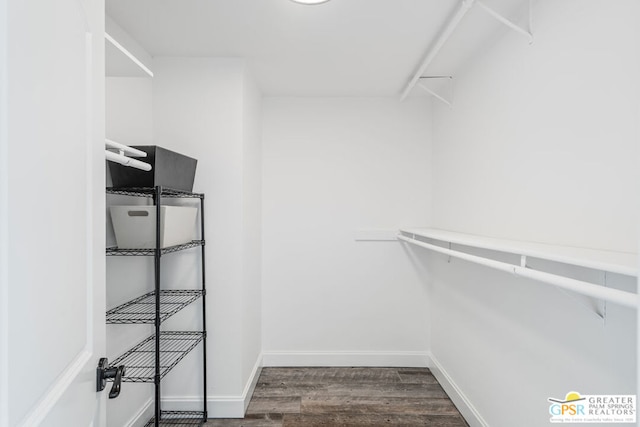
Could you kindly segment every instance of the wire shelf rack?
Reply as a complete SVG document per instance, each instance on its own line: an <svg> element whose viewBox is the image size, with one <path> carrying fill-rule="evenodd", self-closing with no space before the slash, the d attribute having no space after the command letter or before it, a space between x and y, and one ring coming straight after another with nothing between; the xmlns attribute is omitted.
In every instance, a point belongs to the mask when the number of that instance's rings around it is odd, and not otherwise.
<svg viewBox="0 0 640 427"><path fill-rule="evenodd" d="M205 421L206 421L204 412L188 411L161 411L161 415L159 425L162 426L202 426ZM155 416L144 426L147 427L151 427L155 425Z"/></svg>
<svg viewBox="0 0 640 427"><path fill-rule="evenodd" d="M155 290L107 311L106 316L106 324L155 324L156 306ZM202 290L160 290L160 321L162 322L195 301L203 295Z"/></svg>
<svg viewBox="0 0 640 427"><path fill-rule="evenodd" d="M107 187L105 192L108 194L124 195L138 197L153 197L155 194L155 188L151 187L133 187L129 188ZM196 193L168 188L163 187L161 191L161 197L170 198L197 198L204 199L204 193Z"/></svg>
<svg viewBox="0 0 640 427"><path fill-rule="evenodd" d="M115 247L110 247L106 249L106 256L151 256L155 255L156 248L122 249ZM194 240L187 243L164 248L161 249L161 254L163 255L205 245L205 240Z"/></svg>
<svg viewBox="0 0 640 427"><path fill-rule="evenodd" d="M154 382L155 372L155 335L152 335L110 363L114 366L124 365L126 368L125 374L121 380L125 382ZM174 367L192 350L203 340L204 332L184 332L164 331L160 333L160 378L162 378Z"/></svg>

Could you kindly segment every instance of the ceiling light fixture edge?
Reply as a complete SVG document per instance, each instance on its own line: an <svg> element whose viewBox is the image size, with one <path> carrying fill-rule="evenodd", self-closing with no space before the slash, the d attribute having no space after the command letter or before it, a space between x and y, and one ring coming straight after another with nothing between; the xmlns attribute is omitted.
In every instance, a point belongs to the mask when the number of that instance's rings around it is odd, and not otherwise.
<svg viewBox="0 0 640 427"><path fill-rule="evenodd" d="M330 0L290 0L292 1L299 4L308 5L317 5L328 2Z"/></svg>

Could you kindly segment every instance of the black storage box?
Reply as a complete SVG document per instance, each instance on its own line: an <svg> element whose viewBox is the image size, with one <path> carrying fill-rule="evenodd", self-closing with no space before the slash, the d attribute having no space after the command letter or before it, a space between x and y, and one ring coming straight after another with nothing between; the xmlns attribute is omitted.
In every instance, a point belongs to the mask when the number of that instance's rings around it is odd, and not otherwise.
<svg viewBox="0 0 640 427"><path fill-rule="evenodd" d="M108 161L113 185L117 188L150 187L160 186L172 189L191 192L193 189L197 160L158 146L130 146L134 148L146 152L148 157L135 158L151 165L153 170L145 171Z"/></svg>

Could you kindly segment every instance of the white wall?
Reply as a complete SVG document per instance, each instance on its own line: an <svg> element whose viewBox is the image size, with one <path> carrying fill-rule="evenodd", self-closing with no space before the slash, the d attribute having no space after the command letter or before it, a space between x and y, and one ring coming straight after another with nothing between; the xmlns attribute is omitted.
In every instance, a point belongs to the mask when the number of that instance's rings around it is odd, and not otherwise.
<svg viewBox="0 0 640 427"><path fill-rule="evenodd" d="M205 193L207 300L209 417L243 416L248 379L247 371L256 364L259 355L252 349L259 348L261 329L259 319L251 312L260 304L259 279L255 272L259 267L259 253L256 248L260 233L259 224L255 219L260 213L259 184L254 177L257 172L252 169L259 155L259 142L255 137L259 123L259 93L250 84L244 61L237 59L189 58L159 57L154 60L153 120L155 144L198 158L194 190ZM201 359L199 351L189 356L166 378L165 395L169 396L167 408L173 403L182 407L196 403L201 384L199 363ZM166 267L173 277L183 277L198 268L186 251ZM179 316L189 317L188 311ZM176 316L176 326L181 318Z"/></svg>
<svg viewBox="0 0 640 427"><path fill-rule="evenodd" d="M153 141L152 95L153 87L153 79L136 77L106 77L106 117L108 121L107 138L129 145L151 145Z"/></svg>
<svg viewBox="0 0 640 427"><path fill-rule="evenodd" d="M634 196L640 174L636 162L639 145L636 140L639 85L637 77L640 67L638 55L637 1L627 0L605 5L598 1L541 1L534 6L535 42L531 46L515 32L506 32L497 44L483 50L483 55L455 75L455 108L438 107L434 115L435 144L434 151L434 222L442 228L529 240L624 251L635 251L638 203Z"/></svg>
<svg viewBox="0 0 640 427"><path fill-rule="evenodd" d="M354 231L364 229L396 229L404 225L421 224L429 217L431 187L430 103L423 99L411 99L401 103L395 99L264 98L263 121L263 344L266 365L364 365L425 364L429 339L427 290L398 242L354 242Z"/></svg>
<svg viewBox="0 0 640 427"><path fill-rule="evenodd" d="M594 0L541 0L534 3L535 42L530 47L517 33L507 32L455 76L455 108L437 106L434 111L433 186L433 225L438 228L485 235L629 252L637 251L638 190L640 173L637 167L640 52L640 4L635 1L602 2ZM541 426L549 421L547 397L562 397L571 389L586 394L636 394L635 312L609 304L605 323L573 299L538 283L515 279L486 269L424 253L419 256L432 274L430 289L432 301L432 354L490 426ZM607 285L635 289L634 279L609 274ZM569 268L568 274L587 276L602 283L605 279L597 273Z"/></svg>

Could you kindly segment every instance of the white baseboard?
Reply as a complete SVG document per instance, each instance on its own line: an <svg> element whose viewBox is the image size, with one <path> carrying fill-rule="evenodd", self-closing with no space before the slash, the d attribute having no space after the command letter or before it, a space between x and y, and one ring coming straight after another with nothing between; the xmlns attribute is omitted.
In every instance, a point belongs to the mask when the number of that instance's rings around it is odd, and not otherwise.
<svg viewBox="0 0 640 427"><path fill-rule="evenodd" d="M124 427L140 427L145 426L148 421L153 417L153 398L149 398L142 406L130 419L125 425Z"/></svg>
<svg viewBox="0 0 640 427"><path fill-rule="evenodd" d="M303 352L294 351L290 352L263 352L263 366L268 367L350 367L354 366L361 367L429 367L430 363L429 354L426 352L320 352Z"/></svg>
<svg viewBox="0 0 640 427"><path fill-rule="evenodd" d="M431 362L430 370L433 374L465 419L470 427L489 427L489 425L483 418L467 397L449 375L433 354L429 353L429 358Z"/></svg>
<svg viewBox="0 0 640 427"><path fill-rule="evenodd" d="M243 417L246 412L253 394L262 370L263 364L263 356L264 355L260 354L253 368L242 395L244 400Z"/></svg>
<svg viewBox="0 0 640 427"><path fill-rule="evenodd" d="M207 409L209 418L243 418L249 405L254 390L261 372L263 357L259 355L254 366L241 395L233 396L221 396L211 395L207 397ZM171 396L162 399L162 407L166 410L185 410L202 411L202 396Z"/></svg>

